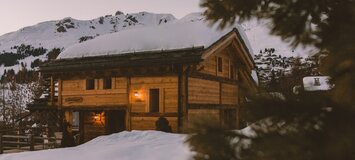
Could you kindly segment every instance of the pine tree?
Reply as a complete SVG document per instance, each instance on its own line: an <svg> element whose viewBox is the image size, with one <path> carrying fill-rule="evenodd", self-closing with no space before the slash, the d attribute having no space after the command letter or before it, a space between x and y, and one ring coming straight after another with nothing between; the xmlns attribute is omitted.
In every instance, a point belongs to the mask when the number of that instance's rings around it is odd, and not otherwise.
<svg viewBox="0 0 355 160"><path fill-rule="evenodd" d="M326 74L332 76L333 80L336 85L334 99L343 104L354 106L355 100L352 95L355 95L355 48L354 44L355 40L353 37L355 34L355 4L354 0L325 0L321 1L307 0L285 0L281 1L277 0L202 0L201 6L207 9L203 12L212 23L216 23L221 19L220 27L224 27L229 24L234 23L236 19L243 21L255 17L259 19L272 19L271 34L278 35L283 39L292 42L293 46L300 44L305 45L314 45L323 51L329 52L322 67L322 71Z"/></svg>
<svg viewBox="0 0 355 160"><path fill-rule="evenodd" d="M237 153L243 159L320 159L324 160L339 159L355 159L355 130L353 123L355 119L355 71L355 40L353 36L355 32L355 2L351 0L285 0L281 1L277 0L202 0L201 6L206 9L204 13L211 23L219 23L222 28L238 20L242 21L255 17L259 19L268 19L272 20L271 33L291 42L293 46L301 45L314 45L322 51L327 51L327 56L321 65L323 73L331 76L336 88L329 92L320 92L316 93L304 92L284 100L270 96L250 96L251 102L247 104L247 117L249 122L257 122L250 126L258 135L252 141L248 149ZM294 74L301 78L303 73L302 68L292 70ZM207 147L214 143L202 143ZM243 138L239 134L235 138Z"/></svg>

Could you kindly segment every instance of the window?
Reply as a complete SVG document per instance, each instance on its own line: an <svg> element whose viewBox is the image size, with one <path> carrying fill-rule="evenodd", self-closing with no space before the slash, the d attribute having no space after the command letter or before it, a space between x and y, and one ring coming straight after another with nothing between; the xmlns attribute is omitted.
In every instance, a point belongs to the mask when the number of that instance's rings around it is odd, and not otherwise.
<svg viewBox="0 0 355 160"><path fill-rule="evenodd" d="M112 78L105 78L103 81L103 89L112 89Z"/></svg>
<svg viewBox="0 0 355 160"><path fill-rule="evenodd" d="M223 72L223 63L222 65L223 62L222 57L217 57L217 71L219 72Z"/></svg>
<svg viewBox="0 0 355 160"><path fill-rule="evenodd" d="M150 89L149 94L149 112L159 112L159 99L160 101L159 94L160 96L159 92L159 89Z"/></svg>
<svg viewBox="0 0 355 160"><path fill-rule="evenodd" d="M87 79L86 82L86 90L94 90L95 88L95 79Z"/></svg>
<svg viewBox="0 0 355 160"><path fill-rule="evenodd" d="M79 131L79 123L80 125L79 120L79 112L72 112L73 123L72 124L72 130L75 131Z"/></svg>
<svg viewBox="0 0 355 160"><path fill-rule="evenodd" d="M235 79L235 71L234 66L230 61L229 65L230 63L229 68L229 70L230 74L229 72L230 79Z"/></svg>

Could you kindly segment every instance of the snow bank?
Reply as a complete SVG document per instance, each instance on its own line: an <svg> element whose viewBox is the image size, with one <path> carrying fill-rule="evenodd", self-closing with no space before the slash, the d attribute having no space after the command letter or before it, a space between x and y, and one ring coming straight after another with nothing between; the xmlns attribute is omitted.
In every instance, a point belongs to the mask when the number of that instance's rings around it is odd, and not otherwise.
<svg viewBox="0 0 355 160"><path fill-rule="evenodd" d="M114 160L183 160L188 160L192 155L188 146L184 142L186 135L166 133L155 131L133 131L131 132L125 131L120 133L99 137L91 141L79 146L70 148L56 149L39 151L0 155L0 160L97 160L101 159Z"/></svg>
<svg viewBox="0 0 355 160"><path fill-rule="evenodd" d="M218 28L218 25L214 25L210 26L204 19L201 13L192 13L179 20L169 23L157 26L142 27L138 27L121 31L116 33L100 36L92 40L86 41L86 42L74 45L68 48L59 55L57 59L65 59L87 57L110 55L129 53L150 51L170 50L197 47L203 47L207 48L231 31L235 28L239 31L250 53L253 53L252 49L243 30L237 25L228 27L222 30Z"/></svg>

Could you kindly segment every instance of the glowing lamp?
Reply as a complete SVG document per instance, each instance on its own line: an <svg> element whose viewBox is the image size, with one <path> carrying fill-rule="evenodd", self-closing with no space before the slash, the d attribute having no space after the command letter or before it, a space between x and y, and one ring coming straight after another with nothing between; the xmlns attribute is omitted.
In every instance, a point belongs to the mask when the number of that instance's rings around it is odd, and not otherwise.
<svg viewBox="0 0 355 160"><path fill-rule="evenodd" d="M101 114L100 113L96 113L94 116L94 120L97 121L101 121Z"/></svg>
<svg viewBox="0 0 355 160"><path fill-rule="evenodd" d="M135 97L139 97L139 93L136 91L135 90L134 95Z"/></svg>

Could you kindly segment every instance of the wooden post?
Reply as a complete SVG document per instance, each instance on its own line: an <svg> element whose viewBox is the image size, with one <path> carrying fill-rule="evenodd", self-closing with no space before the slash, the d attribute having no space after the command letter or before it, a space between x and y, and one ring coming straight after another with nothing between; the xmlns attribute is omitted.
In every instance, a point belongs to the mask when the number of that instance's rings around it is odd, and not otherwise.
<svg viewBox="0 0 355 160"><path fill-rule="evenodd" d="M30 149L30 151L34 151L34 139L32 134L30 135L29 135Z"/></svg>
<svg viewBox="0 0 355 160"><path fill-rule="evenodd" d="M182 106L183 102L182 98L183 94L182 88L183 82L183 67L180 65L177 66L178 72L178 106L177 110L178 109L177 126L177 132L180 133L182 132Z"/></svg>
<svg viewBox="0 0 355 160"><path fill-rule="evenodd" d="M3 142L3 137L1 133L0 134L0 154L3 154L3 145L2 140Z"/></svg>
<svg viewBox="0 0 355 160"><path fill-rule="evenodd" d="M57 92L58 96L58 105L61 106L62 104L62 88L63 82L62 84L62 79L58 79L58 94Z"/></svg>
<svg viewBox="0 0 355 160"><path fill-rule="evenodd" d="M55 91L54 81L53 77L51 77L50 82L50 99L51 105L54 105L54 101Z"/></svg>

